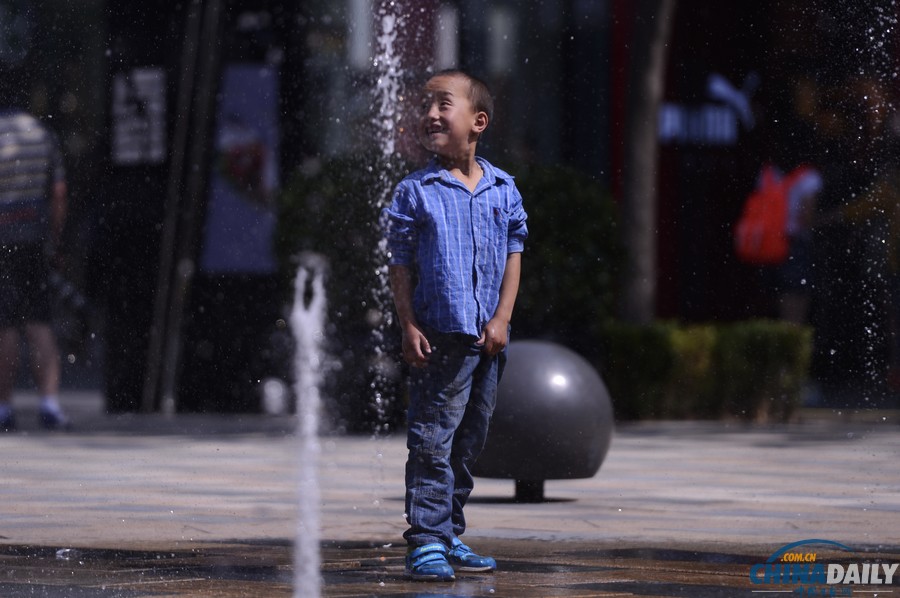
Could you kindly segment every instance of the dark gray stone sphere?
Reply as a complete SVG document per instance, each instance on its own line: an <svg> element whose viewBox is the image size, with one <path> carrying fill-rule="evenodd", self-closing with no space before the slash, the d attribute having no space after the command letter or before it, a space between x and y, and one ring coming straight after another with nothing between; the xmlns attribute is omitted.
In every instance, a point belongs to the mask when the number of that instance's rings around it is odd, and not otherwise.
<svg viewBox="0 0 900 598"><path fill-rule="evenodd" d="M474 474L481 477L515 479L525 492L530 483L532 493L539 490L541 499L543 480L586 478L594 476L602 464L610 445L614 426L612 405L605 385L596 370L582 357L566 347L546 341L525 340L512 342L508 348L508 362L499 386L497 402L486 445L474 468Z"/></svg>

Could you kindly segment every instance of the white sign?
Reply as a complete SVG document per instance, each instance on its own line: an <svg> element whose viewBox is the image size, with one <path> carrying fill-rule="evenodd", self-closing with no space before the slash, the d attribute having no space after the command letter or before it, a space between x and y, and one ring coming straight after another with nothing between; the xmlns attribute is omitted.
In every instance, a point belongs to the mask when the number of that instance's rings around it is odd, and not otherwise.
<svg viewBox="0 0 900 598"><path fill-rule="evenodd" d="M708 76L706 92L711 102L688 106L671 102L662 104L659 113L659 139L661 143L678 143L716 146L733 145L737 142L741 124L749 132L755 125L750 99L753 92L758 84L758 76L754 73L748 75L742 88L737 88L721 75L714 73Z"/></svg>
<svg viewBox="0 0 900 598"><path fill-rule="evenodd" d="M113 80L112 91L112 160L114 164L122 166L146 164L158 164L164 162L166 157L166 81L165 72L162 67L139 67L130 71L116 74Z"/></svg>

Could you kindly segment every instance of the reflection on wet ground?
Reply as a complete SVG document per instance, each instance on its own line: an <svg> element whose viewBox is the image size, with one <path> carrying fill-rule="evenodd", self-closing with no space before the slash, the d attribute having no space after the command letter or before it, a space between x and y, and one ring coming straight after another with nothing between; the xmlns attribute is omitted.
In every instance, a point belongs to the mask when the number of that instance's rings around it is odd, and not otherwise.
<svg viewBox="0 0 900 598"><path fill-rule="evenodd" d="M767 554L720 552L710 547L644 547L620 548L576 542L544 542L532 540L479 540L479 547L498 556L499 570L493 574L459 574L455 583L413 583L403 579L403 546L359 542L347 543L327 542L323 544L323 597L340 598L373 596L402 598L477 597L595 597L618 596L713 598L754 595L755 586L749 581L750 564L764 562ZM292 550L288 542L235 542L203 544L169 551L160 546L150 550L89 549L18 546L0 546L0 596L86 597L91 596L116 597L175 596L261 597L292 596ZM900 547L865 556L890 562L900 561ZM873 595L873 588L855 586L854 591Z"/></svg>

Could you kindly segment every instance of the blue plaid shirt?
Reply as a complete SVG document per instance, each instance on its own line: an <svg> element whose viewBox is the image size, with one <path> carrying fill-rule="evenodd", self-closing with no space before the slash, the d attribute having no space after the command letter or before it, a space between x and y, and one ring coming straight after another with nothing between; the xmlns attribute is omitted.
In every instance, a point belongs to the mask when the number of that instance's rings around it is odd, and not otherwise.
<svg viewBox="0 0 900 598"><path fill-rule="evenodd" d="M483 328L495 313L499 300L499 292L508 254L523 251L527 230L521 196L511 176L481 158L476 158L484 173L473 193L434 160L424 169L413 173L402 180L395 189L391 207L387 209L389 264L409 267L418 277L413 299L413 305L418 323L444 333L458 333L479 337Z"/></svg>

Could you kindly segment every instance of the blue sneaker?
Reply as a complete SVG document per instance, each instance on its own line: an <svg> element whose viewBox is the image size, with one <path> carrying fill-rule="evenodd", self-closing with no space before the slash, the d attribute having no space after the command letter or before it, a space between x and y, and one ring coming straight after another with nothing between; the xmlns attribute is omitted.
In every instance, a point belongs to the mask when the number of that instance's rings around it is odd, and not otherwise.
<svg viewBox="0 0 900 598"><path fill-rule="evenodd" d="M460 571L475 572L491 572L496 570L497 566L496 562L494 558L481 556L474 553L468 546L461 542L458 538L454 538L448 555L448 559L453 568Z"/></svg>
<svg viewBox="0 0 900 598"><path fill-rule="evenodd" d="M455 580L454 570L447 561L447 548L441 543L432 543L417 547L406 554L406 577L412 580L423 581L451 581Z"/></svg>
<svg viewBox="0 0 900 598"><path fill-rule="evenodd" d="M10 410L6 410L4 414L0 416L0 433L5 432L10 432L15 431L16 427L15 418L13 412Z"/></svg>
<svg viewBox="0 0 900 598"><path fill-rule="evenodd" d="M60 410L46 405L42 405L39 410L39 419L42 426L48 430L62 430L67 431L71 429L71 423L67 416Z"/></svg>

